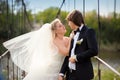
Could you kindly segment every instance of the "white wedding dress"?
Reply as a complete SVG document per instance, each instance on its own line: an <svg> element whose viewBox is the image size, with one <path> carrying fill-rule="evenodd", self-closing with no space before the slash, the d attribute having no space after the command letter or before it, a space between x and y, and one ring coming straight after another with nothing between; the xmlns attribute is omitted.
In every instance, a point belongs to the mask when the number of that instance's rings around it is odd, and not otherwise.
<svg viewBox="0 0 120 80"><path fill-rule="evenodd" d="M16 65L27 73L27 74L23 80L56 80L58 79L58 75L63 62L65 56L64 56L58 52L58 48L53 44L53 34L51 30L51 24L47 24L49 23L45 24L39 30L28 33L17 37L7 41L2 44L10 51L11 57L11 58Z"/></svg>

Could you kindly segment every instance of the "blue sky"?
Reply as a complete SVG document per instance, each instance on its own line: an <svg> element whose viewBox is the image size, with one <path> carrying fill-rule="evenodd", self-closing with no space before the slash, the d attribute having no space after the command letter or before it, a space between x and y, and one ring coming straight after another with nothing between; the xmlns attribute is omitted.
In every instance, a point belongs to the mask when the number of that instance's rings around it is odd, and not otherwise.
<svg viewBox="0 0 120 80"><path fill-rule="evenodd" d="M26 0L28 3L28 8L33 10L31 11L34 13L39 11L43 11L43 10L52 6L53 7L60 7L61 4L63 0ZM100 14L105 15L107 15L107 13L115 11L114 10L114 0L100 0L98 1L100 1ZM85 11L97 10L98 6L97 8L97 2L98 0L90 0L85 0ZM70 11L74 9L74 0L65 0L65 4L63 5L62 10ZM77 9L81 11L82 13L83 9L83 0L75 0L76 2L75 9ZM120 0L116 0L116 12L119 12L120 14Z"/></svg>

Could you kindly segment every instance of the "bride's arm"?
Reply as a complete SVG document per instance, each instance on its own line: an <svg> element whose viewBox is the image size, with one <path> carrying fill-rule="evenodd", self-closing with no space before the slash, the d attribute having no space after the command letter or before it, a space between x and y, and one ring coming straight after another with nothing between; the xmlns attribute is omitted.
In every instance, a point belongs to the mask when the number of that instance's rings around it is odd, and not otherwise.
<svg viewBox="0 0 120 80"><path fill-rule="evenodd" d="M65 47L61 46L60 45L59 50L63 55L68 56L69 54L70 45L71 41L71 38L67 37L65 37Z"/></svg>

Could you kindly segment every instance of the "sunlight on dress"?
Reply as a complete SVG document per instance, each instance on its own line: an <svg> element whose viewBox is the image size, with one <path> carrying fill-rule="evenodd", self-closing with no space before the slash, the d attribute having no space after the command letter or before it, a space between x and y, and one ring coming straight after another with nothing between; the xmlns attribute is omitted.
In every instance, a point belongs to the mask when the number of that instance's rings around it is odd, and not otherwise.
<svg viewBox="0 0 120 80"><path fill-rule="evenodd" d="M51 30L51 24L47 23L48 24L44 24L39 30L28 33L17 37L7 41L2 44L10 51L10 52L12 60L20 69L24 70L27 74L23 80L57 80L59 72L63 62L64 58L64 56L59 53L57 48L53 43L53 34Z"/></svg>

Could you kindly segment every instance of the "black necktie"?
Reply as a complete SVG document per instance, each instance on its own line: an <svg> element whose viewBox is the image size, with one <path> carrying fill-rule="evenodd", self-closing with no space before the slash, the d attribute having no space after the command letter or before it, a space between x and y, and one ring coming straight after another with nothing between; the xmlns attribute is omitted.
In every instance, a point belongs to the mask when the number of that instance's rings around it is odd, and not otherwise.
<svg viewBox="0 0 120 80"><path fill-rule="evenodd" d="M74 30L74 34L75 34L80 31L79 28L75 31Z"/></svg>

